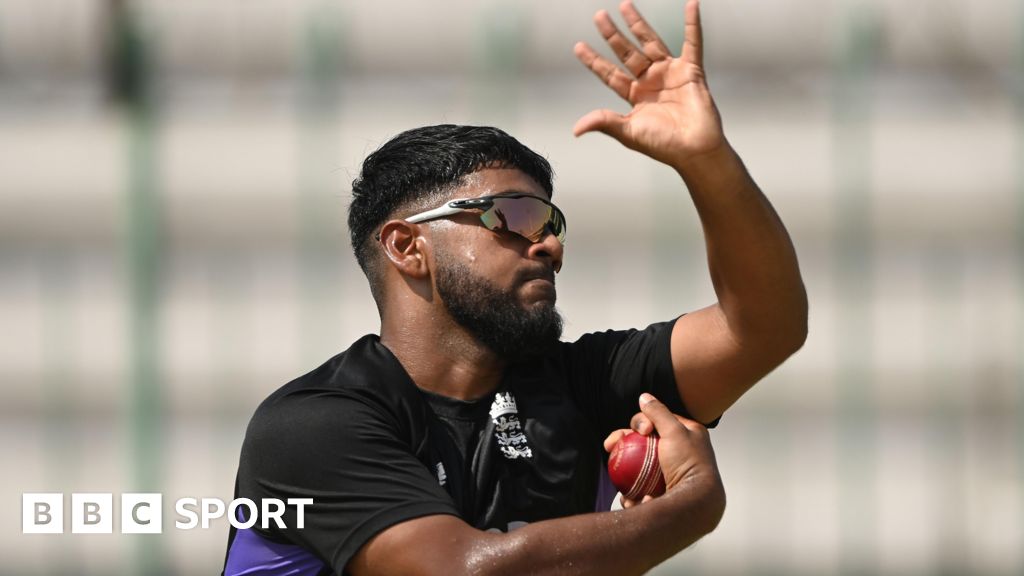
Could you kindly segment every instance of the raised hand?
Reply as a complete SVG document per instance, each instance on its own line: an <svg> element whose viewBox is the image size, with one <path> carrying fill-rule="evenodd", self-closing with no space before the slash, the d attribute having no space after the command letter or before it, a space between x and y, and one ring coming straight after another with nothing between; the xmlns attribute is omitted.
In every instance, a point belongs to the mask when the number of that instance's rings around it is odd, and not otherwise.
<svg viewBox="0 0 1024 576"><path fill-rule="evenodd" d="M604 132L624 145L680 170L697 157L718 151L724 143L721 120L706 83L702 51L702 35L698 0L689 0L685 9L685 38L680 57L674 57L663 42L629 0L625 0L620 6L621 13L630 30L639 42L639 47L619 31L606 11L601 10L594 17L595 24L626 70L599 55L585 42L578 42L574 49L576 57L617 94L634 107L625 116L609 109L593 110L579 119L572 130L576 136L593 131Z"/></svg>

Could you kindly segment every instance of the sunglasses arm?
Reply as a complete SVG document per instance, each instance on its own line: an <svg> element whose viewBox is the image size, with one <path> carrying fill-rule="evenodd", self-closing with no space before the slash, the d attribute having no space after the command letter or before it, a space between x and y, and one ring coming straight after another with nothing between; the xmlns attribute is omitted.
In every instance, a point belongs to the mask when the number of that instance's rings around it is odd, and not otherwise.
<svg viewBox="0 0 1024 576"><path fill-rule="evenodd" d="M408 222L413 223L418 223L426 221L456 214L463 211L463 208L452 207L451 202L446 205L411 216L404 219Z"/></svg>

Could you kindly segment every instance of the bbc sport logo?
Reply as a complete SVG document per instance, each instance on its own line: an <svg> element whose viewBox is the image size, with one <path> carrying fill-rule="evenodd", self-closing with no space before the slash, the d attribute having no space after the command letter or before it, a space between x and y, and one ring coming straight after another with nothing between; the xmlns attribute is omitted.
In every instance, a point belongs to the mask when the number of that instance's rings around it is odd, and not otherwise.
<svg viewBox="0 0 1024 576"><path fill-rule="evenodd" d="M226 503L218 498L181 498L176 501L174 508L177 518L173 525L178 530L205 529L210 527L211 521L226 515L230 524L239 529L252 528L258 521L265 530L273 521L278 528L285 529L284 514L287 506L295 506L295 528L303 529L305 507L314 503L312 498L262 499L258 504L251 499L239 498ZM72 493L70 500L70 533L95 534L113 533L114 499L113 493ZM160 534L163 530L163 495L158 493L123 493L120 497L120 534ZM65 529L65 495L61 493L22 493L23 530L24 534L62 534ZM246 520L240 520L238 513L243 507Z"/></svg>

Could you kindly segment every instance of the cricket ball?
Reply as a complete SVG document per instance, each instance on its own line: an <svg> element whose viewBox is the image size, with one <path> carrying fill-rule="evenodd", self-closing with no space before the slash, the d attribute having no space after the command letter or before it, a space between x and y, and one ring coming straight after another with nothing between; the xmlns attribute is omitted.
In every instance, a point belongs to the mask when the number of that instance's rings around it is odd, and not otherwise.
<svg viewBox="0 0 1024 576"><path fill-rule="evenodd" d="M630 433L623 436L613 448L608 461L608 470L611 481L626 498L632 500L641 500L645 495L658 496L665 492L665 480L659 463L658 450L659 438L655 435L645 436L638 433Z"/></svg>

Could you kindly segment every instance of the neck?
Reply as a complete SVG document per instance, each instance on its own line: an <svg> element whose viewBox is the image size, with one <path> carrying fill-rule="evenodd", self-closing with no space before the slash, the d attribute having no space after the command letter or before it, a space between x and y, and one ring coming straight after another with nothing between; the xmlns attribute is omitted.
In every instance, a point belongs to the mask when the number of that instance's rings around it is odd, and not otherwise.
<svg viewBox="0 0 1024 576"><path fill-rule="evenodd" d="M418 387L437 394L462 400L474 400L490 394L500 385L506 362L480 343L462 327L447 317L442 321L435 317L417 318L413 315L397 315L383 315L381 330L381 343L393 353Z"/></svg>

